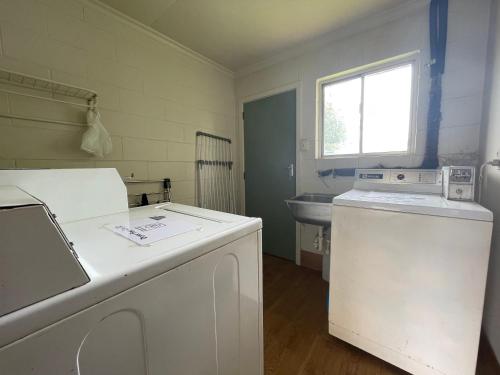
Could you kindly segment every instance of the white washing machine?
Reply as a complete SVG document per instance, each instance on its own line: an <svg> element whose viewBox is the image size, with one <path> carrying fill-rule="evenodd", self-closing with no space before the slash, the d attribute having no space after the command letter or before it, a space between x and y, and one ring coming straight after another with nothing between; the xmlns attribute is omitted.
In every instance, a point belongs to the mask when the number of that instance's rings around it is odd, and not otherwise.
<svg viewBox="0 0 500 375"><path fill-rule="evenodd" d="M441 195L441 173L435 170L357 170L354 189L334 198L330 283L329 333L413 374L454 375L473 375L475 371L480 333L492 227L492 213L474 202L457 202L444 199Z"/></svg>
<svg viewBox="0 0 500 375"><path fill-rule="evenodd" d="M86 169L82 170L22 170L0 171L0 375L45 375L68 374L95 375L232 374L263 374L261 224L261 220L175 204L128 209L126 189L115 169Z"/></svg>

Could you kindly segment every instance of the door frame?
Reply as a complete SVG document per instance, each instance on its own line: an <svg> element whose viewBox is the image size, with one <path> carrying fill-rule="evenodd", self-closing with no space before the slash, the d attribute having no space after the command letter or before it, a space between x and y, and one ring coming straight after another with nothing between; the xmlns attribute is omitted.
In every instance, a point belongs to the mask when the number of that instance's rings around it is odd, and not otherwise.
<svg viewBox="0 0 500 375"><path fill-rule="evenodd" d="M295 195L299 189L299 177L302 171L299 162L300 131L301 127L301 81L297 81L292 83L243 97L238 99L237 118L237 137L239 145L238 157L240 162L240 167L237 174L240 194L239 201L240 212L245 215L245 184L244 175L245 161L244 138L244 124L243 113L245 104L251 102L290 91L295 90L296 96L296 114L295 131L296 135L295 156ZM296 222L295 229L295 263L300 266L300 224Z"/></svg>

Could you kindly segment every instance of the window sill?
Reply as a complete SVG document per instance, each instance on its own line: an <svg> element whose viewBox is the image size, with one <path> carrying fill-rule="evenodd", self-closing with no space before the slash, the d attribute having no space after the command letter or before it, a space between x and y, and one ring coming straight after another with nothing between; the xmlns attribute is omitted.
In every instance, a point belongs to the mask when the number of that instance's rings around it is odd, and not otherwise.
<svg viewBox="0 0 500 375"><path fill-rule="evenodd" d="M387 152L383 153L377 153L355 154L337 155L316 157L316 160L335 160L342 159L340 160L349 159L373 158L388 157L406 157L414 155L410 152Z"/></svg>

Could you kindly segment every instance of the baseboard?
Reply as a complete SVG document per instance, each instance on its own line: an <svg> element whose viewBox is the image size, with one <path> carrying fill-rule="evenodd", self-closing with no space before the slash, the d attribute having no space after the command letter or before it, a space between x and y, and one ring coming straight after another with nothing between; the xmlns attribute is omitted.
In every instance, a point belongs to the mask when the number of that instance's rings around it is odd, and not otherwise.
<svg viewBox="0 0 500 375"><path fill-rule="evenodd" d="M303 267L318 271L322 271L322 256L321 254L309 252L310 251L301 250L300 253L300 263Z"/></svg>

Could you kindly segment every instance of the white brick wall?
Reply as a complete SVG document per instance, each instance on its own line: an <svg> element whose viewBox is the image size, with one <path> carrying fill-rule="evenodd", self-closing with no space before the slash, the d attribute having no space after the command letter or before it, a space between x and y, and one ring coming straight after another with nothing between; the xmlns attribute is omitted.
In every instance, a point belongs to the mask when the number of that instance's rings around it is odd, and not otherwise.
<svg viewBox="0 0 500 375"><path fill-rule="evenodd" d="M235 133L235 113L234 81L231 74L208 62L204 61L154 37L143 30L84 0L0 0L0 67L92 89L98 92L103 124L112 135L114 152L102 160L88 155L79 149L83 128L47 123L0 119L0 168L46 168L115 167L123 177L132 174L141 179L157 179L168 177L172 178L174 200L190 204L194 203L194 153L195 131L201 130L233 138ZM74 107L10 95L0 95L0 112L80 122L85 120L85 114ZM153 187L142 187L145 191Z"/></svg>

